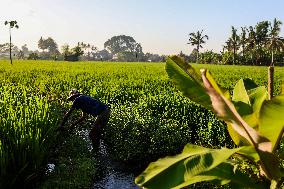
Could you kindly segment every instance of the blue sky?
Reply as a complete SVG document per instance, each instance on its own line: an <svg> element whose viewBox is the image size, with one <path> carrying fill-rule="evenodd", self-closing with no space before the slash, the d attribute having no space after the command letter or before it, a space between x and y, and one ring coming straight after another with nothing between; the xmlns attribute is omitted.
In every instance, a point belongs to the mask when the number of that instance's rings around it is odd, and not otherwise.
<svg viewBox="0 0 284 189"><path fill-rule="evenodd" d="M78 41L88 42L102 49L105 41L115 35L119 35L123 34L132 36L138 42L142 44L143 50L145 52L164 54L175 54L182 51L188 55L194 47L187 45L189 33L204 29L204 33L208 35L209 39L203 49L219 52L230 34L231 26L237 27L254 25L258 22L265 20L272 20L276 18L284 22L284 0L47 0L0 0L0 43L8 42L8 28L1 24L6 20L17 20L20 27L18 30L13 30L13 42L19 46L27 44L30 49L36 49L38 40L42 36L45 38L50 36L55 39L59 46L67 43L74 46ZM283 30L280 36L284 36Z"/></svg>

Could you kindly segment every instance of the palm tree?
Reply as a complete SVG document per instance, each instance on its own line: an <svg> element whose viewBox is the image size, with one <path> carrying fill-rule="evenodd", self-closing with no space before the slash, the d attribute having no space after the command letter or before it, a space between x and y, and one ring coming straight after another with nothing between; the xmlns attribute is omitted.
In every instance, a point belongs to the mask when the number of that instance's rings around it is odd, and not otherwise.
<svg viewBox="0 0 284 189"><path fill-rule="evenodd" d="M242 49L242 56L246 55L245 54L245 50L246 46L248 40L247 40L246 36L247 32L246 34L247 28L245 27L241 27L242 32L241 32L240 36L240 40L239 43Z"/></svg>
<svg viewBox="0 0 284 189"><path fill-rule="evenodd" d="M189 43L186 43L191 45L194 46L196 45L197 46L196 51L197 49L197 63L199 59L199 49L204 47L201 45L205 43L205 39L209 40L207 39L209 39L207 35L202 35L203 31L204 30L200 31L202 32L198 31L195 33L190 33L189 36Z"/></svg>
<svg viewBox="0 0 284 189"><path fill-rule="evenodd" d="M236 55L238 48L239 50L240 43L239 45L240 38L237 34L237 29L235 29L232 25L232 34L229 40L231 41L232 48L233 52L233 64L235 64L236 59Z"/></svg>
<svg viewBox="0 0 284 189"><path fill-rule="evenodd" d="M18 29L19 27L17 23L17 21L5 21L5 25L9 25L9 29L10 41L10 61L12 65L12 53L11 50L12 52L11 48L12 50L11 37L11 29L15 27L16 28Z"/></svg>
<svg viewBox="0 0 284 189"><path fill-rule="evenodd" d="M275 18L272 25L270 29L270 33L268 38L267 39L267 46L269 50L270 48L271 54L271 66L275 65L274 64L274 54L275 52L281 50L279 49L284 49L284 39L281 37L279 37L280 30L281 28L282 22L278 20Z"/></svg>
<svg viewBox="0 0 284 189"><path fill-rule="evenodd" d="M268 68L268 96L269 100L271 100L273 96L274 84L273 85L274 69L274 53L275 51L279 51L280 49L284 49L284 39L281 37L279 37L280 29L282 28L280 28L282 24L283 23L275 18L272 25L270 25L270 31L269 35L266 40L266 45L271 51L271 63L269 67Z"/></svg>
<svg viewBox="0 0 284 189"><path fill-rule="evenodd" d="M250 53L251 60L253 65L255 64L254 58L256 53L255 54L256 50L257 43L256 40L257 42L256 37L256 33L254 27L251 26L247 29L248 33L247 44L247 48Z"/></svg>

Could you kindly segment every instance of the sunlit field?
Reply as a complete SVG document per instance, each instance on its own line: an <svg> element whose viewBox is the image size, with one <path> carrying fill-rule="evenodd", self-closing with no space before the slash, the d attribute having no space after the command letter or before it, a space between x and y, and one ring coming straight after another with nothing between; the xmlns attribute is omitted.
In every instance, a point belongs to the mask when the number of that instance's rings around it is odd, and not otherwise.
<svg viewBox="0 0 284 189"><path fill-rule="evenodd" d="M223 122L218 120L211 112L185 98L174 86L169 80L165 70L165 63L84 62L24 61L14 61L12 66L8 61L0 61L0 136L0 188L11 187L24 183L30 185L45 174L47 166L50 160L50 155L56 145L56 138L58 134L56 130L64 114L70 105L66 100L68 93L71 89L76 88L83 93L91 96L111 105L112 112L109 124L104 133L104 140L111 154L114 158L128 162L151 161L168 154L174 154L180 151L187 142L215 148L223 146L231 146L232 142L229 138ZM208 68L221 87L231 90L240 78L250 78L260 85L267 85L267 67L231 66L192 64L197 68ZM279 93L280 82L284 75L284 67L275 67L275 94Z"/></svg>

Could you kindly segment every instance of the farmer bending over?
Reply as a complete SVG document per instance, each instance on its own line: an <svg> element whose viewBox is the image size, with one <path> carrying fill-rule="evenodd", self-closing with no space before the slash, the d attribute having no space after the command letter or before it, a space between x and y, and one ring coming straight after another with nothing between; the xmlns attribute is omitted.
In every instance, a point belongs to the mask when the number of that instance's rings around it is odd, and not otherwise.
<svg viewBox="0 0 284 189"><path fill-rule="evenodd" d="M69 97L66 99L69 101L73 101L73 103L71 107L65 115L60 125L60 129L63 129L63 127L67 120L73 110L77 109L81 109L82 111L82 116L76 121L72 123L70 127L72 128L76 125L84 120L87 116L87 115L91 115L95 117L97 117L91 130L89 134L89 136L92 142L93 146L94 147L98 147L99 145L100 136L103 128L107 125L108 119L109 121L110 111L108 105L105 104L96 99L92 98L92 97L81 94L75 89L74 89L69 92Z"/></svg>

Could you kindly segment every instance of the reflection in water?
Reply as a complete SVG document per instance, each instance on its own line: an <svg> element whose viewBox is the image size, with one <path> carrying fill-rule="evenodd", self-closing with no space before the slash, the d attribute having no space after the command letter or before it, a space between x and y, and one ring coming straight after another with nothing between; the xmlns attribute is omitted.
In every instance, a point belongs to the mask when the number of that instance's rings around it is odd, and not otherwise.
<svg viewBox="0 0 284 189"><path fill-rule="evenodd" d="M98 170L97 170L99 174L95 179L96 181L93 186L93 189L139 189L139 188L134 182L135 177L134 176L134 169L132 170L126 165L122 163L113 161L108 155L106 151L106 148L102 140L100 144L100 149L96 156L97 161L98 165Z"/></svg>
<svg viewBox="0 0 284 189"><path fill-rule="evenodd" d="M130 167L123 163L114 161L110 158L107 152L106 147L103 142L101 140L100 145L98 152L94 152L94 158L97 163L97 175L95 179L94 177L95 182L93 185L93 189L139 189L139 188L136 184L135 186L134 180L135 178L134 173L137 173L137 168ZM88 135L89 131L86 129L87 130L82 130L77 132L77 135L78 134L84 138L84 140L87 140L89 144L88 149L91 150L96 150L92 148L91 142L89 139Z"/></svg>

